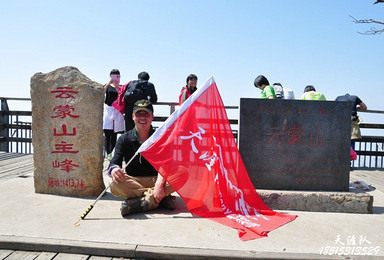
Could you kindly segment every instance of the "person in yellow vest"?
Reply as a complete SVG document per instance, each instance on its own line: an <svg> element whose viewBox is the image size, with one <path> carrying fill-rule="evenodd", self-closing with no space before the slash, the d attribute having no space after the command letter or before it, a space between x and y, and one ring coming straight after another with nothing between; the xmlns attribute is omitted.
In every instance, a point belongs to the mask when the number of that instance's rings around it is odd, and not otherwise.
<svg viewBox="0 0 384 260"><path fill-rule="evenodd" d="M301 97L300 99L303 100L318 100L322 101L326 100L325 96L321 93L320 92L316 92L316 90L313 85L309 85L305 87L304 92Z"/></svg>

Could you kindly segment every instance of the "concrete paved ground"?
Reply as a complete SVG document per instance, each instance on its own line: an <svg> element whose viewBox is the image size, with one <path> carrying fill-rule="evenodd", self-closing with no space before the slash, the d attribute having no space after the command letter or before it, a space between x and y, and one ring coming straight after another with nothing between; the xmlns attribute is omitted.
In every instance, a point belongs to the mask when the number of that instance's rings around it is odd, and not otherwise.
<svg viewBox="0 0 384 260"><path fill-rule="evenodd" d="M370 253L384 259L384 191L378 189L368 192L374 196L374 214L360 214L288 211L299 216L296 220L269 233L268 237L245 242L238 238L237 231L209 220L191 215L182 200L178 198L176 211L157 210L144 214L133 215L125 219L121 217L119 211L121 200L115 198L108 192L96 205L79 227L74 227L74 223L95 198L78 198L34 193L33 173L0 179L0 249L15 249L87 254L122 257L177 259L226 258L303 259L371 259L366 255ZM354 252L348 258L336 255L329 250L343 250ZM354 172L359 177L370 174L369 171ZM384 172L376 171L376 175ZM328 255L320 254L328 251ZM105 178L107 184L109 179Z"/></svg>

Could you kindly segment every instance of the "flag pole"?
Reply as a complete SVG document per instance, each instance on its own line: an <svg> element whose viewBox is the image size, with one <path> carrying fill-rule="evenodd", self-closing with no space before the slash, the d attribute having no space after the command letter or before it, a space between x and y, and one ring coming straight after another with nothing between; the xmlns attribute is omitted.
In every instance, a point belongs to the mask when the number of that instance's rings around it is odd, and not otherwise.
<svg viewBox="0 0 384 260"><path fill-rule="evenodd" d="M110 187L112 185L113 181L103 190L103 191L96 199L84 212L81 216L74 224L74 226L79 226L80 218L83 220L93 208L95 205L97 203ZM126 165L129 165L136 156L137 156L138 152L136 152L129 161L128 161Z"/></svg>

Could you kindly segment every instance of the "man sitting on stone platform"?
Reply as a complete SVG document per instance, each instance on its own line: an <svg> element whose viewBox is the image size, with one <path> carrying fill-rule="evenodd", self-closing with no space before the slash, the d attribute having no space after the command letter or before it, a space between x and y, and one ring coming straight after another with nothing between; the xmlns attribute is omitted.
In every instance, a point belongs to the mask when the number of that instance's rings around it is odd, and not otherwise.
<svg viewBox="0 0 384 260"><path fill-rule="evenodd" d="M147 100L139 100L134 105L132 117L135 124L135 128L120 136L117 142L114 155L110 163L108 172L109 176L113 178L113 183L110 188L113 195L126 199L122 202L121 213L123 217L132 213L145 211L155 209L159 206L168 209L175 209L175 197L170 195L174 190L146 159L139 154L122 170L122 164L123 158L127 163L132 158L142 143L146 141L154 132L154 130L151 124L154 117L152 104Z"/></svg>

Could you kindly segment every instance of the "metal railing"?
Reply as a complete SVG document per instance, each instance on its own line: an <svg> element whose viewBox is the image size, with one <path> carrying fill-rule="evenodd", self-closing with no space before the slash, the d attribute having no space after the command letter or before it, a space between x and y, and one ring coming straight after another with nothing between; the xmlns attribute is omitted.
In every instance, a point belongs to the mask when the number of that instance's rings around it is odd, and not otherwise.
<svg viewBox="0 0 384 260"><path fill-rule="evenodd" d="M356 140L355 150L358 156L357 160L352 161L352 168L357 169L384 169L384 136L371 136L363 135L362 139ZM384 124L361 123L359 128L371 129L384 130ZM367 110L365 111L357 111L360 113L373 113L376 115L382 115L384 118L384 111L374 110Z"/></svg>
<svg viewBox="0 0 384 260"><path fill-rule="evenodd" d="M33 150L32 145L32 134L31 130L32 118L32 111L20 111L10 110L8 106L8 101L26 101L30 103L31 99L29 98L8 98L0 97L1 101L0 122L0 151L11 152L16 153L31 154Z"/></svg>
<svg viewBox="0 0 384 260"><path fill-rule="evenodd" d="M31 98L22 98L0 97L1 102L0 121L0 151L14 153L31 154L33 153L32 140L32 132L31 128L32 124L32 111L24 111L10 110L9 107L8 101L27 102L31 102ZM154 105L157 112L159 107L163 108L165 115L161 116L155 116L154 121L154 127L159 126L175 111L179 104L175 102L158 102ZM230 118L229 122L233 125L237 125L239 120ZM225 108L238 110L238 106L229 106ZM234 136L237 139L237 130L233 130Z"/></svg>
<svg viewBox="0 0 384 260"><path fill-rule="evenodd" d="M31 98L12 98L0 97L1 101L0 122L0 151L28 154L33 153L32 142L32 133L31 129L32 119L32 111L22 111L10 110L8 106L8 101L18 101L30 102ZM384 169L384 136L365 136L361 139L356 141L356 152L358 156L357 160L352 162L352 168L379 169ZM165 115L159 116L155 116L154 121L154 125L159 125L167 119L169 115L173 113L179 105L175 102L159 102L155 104L155 109L162 108L166 110ZM379 124L363 123L359 125L362 128L384 130L384 124ZM232 127L235 139L237 139L238 133L238 119L229 119L230 123ZM372 110L368 110L366 111L359 111L359 112L380 114L384 115L384 111ZM238 106L226 106L227 112L230 110L238 110ZM168 106L169 110L166 109Z"/></svg>

